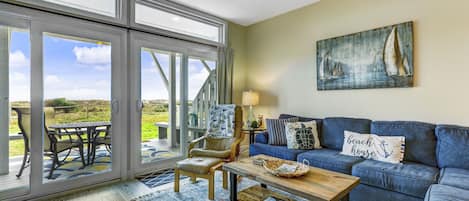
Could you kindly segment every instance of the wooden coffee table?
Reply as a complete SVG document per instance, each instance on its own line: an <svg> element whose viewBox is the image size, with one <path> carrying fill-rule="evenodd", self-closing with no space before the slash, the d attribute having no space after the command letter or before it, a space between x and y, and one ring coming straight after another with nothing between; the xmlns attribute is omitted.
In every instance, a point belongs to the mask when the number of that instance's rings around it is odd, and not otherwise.
<svg viewBox="0 0 469 201"><path fill-rule="evenodd" d="M257 158L261 158L269 160L278 159L276 158L264 155L258 155L253 157L242 159L238 161L225 164L222 168L230 173L230 201L237 201L237 179L238 175L244 177L254 180L260 183L264 186L270 186L295 195L314 201L337 201L345 196L355 187L359 184L359 178L353 176L313 167L310 167L310 171L304 176L297 178L285 178L274 176L267 172L262 166L254 165L253 160Z"/></svg>

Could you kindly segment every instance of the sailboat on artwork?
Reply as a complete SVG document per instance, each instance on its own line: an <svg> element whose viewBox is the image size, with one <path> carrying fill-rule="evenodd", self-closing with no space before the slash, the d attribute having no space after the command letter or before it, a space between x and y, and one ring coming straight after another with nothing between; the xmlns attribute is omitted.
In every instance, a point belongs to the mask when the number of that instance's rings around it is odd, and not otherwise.
<svg viewBox="0 0 469 201"><path fill-rule="evenodd" d="M386 40L383 53L383 57L386 71L387 75L392 77L397 76L410 76L410 67L408 63L407 56L402 57L399 42L399 38L397 28L393 27L391 31Z"/></svg>

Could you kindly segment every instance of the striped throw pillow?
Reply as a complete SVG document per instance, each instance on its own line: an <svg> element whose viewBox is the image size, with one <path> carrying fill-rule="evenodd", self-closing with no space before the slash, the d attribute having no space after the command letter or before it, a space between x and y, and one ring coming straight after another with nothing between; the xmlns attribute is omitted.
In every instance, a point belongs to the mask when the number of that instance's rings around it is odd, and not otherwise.
<svg viewBox="0 0 469 201"><path fill-rule="evenodd" d="M267 119L265 120L268 134L269 138L268 140L268 144L273 145L287 145L287 140L286 136L285 127L286 122L297 122L299 118L290 118L288 119Z"/></svg>

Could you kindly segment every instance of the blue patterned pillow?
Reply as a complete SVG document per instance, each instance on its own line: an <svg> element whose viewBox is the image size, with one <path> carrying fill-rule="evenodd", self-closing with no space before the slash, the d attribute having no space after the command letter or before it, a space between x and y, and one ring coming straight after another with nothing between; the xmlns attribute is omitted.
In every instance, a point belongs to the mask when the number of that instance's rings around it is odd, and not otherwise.
<svg viewBox="0 0 469 201"><path fill-rule="evenodd" d="M285 129L285 123L288 122L294 122L298 121L298 118L291 118L287 119L267 119L265 120L268 134L269 136L268 140L268 144L273 145L287 145L287 141Z"/></svg>

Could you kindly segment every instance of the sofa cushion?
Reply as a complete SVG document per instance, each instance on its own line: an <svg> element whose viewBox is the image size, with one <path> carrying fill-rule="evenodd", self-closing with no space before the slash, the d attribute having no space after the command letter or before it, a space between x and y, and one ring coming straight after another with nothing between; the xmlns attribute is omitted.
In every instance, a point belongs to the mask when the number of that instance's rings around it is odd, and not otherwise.
<svg viewBox="0 0 469 201"><path fill-rule="evenodd" d="M464 189L469 190L469 170L454 168L442 168L440 172L439 184L441 184L455 187Z"/></svg>
<svg viewBox="0 0 469 201"><path fill-rule="evenodd" d="M325 147L330 149L341 150L343 144L344 138L344 131L346 130L359 133L370 133L370 126L371 120L366 119L344 118L327 118L323 120L322 132L320 135L321 146Z"/></svg>
<svg viewBox="0 0 469 201"><path fill-rule="evenodd" d="M426 191L430 185L436 183L439 172L438 168L410 162L403 164L393 164L371 160L367 160L353 166L352 171L352 175L360 177L361 183L364 184L398 192L405 194L422 198L425 196Z"/></svg>
<svg viewBox="0 0 469 201"><path fill-rule="evenodd" d="M319 135L321 132L323 119L315 118L304 117L298 116L287 114L280 114L279 117L279 119L287 119L297 117L299 122L303 122L316 121L316 123Z"/></svg>
<svg viewBox="0 0 469 201"><path fill-rule="evenodd" d="M303 162L303 160L307 160L311 166L348 174L351 174L352 166L357 163L363 161L364 159L357 157L341 155L339 151L335 150L327 149L322 149L318 150L314 150L303 153L298 155L298 162Z"/></svg>
<svg viewBox="0 0 469 201"><path fill-rule="evenodd" d="M404 161L409 161L413 162L422 163L431 166L436 167L436 158L435 154L436 146L436 137L434 133L435 129L435 125L426 123L418 122L394 121L374 121L371 125L371 133L384 136L405 136L405 148Z"/></svg>
<svg viewBox="0 0 469 201"><path fill-rule="evenodd" d="M297 155L306 151L308 150L298 150L288 149L287 146L278 146L265 144L257 143L253 143L255 144L251 144L249 148L249 152L250 156L259 155L259 154L263 154L283 159L289 160L296 161L297 157Z"/></svg>
<svg viewBox="0 0 469 201"><path fill-rule="evenodd" d="M386 190L381 188L373 187L368 185L362 184L361 184L356 187L350 192L349 200L352 201L422 201L422 198L417 198L417 197L404 194L393 191Z"/></svg>
<svg viewBox="0 0 469 201"><path fill-rule="evenodd" d="M446 125L439 125L436 129L436 135L438 140L437 145L436 155L438 160L438 166L441 168L449 168L447 167L456 168L469 169L469 128L467 127L452 126Z"/></svg>
<svg viewBox="0 0 469 201"><path fill-rule="evenodd" d="M268 143L268 133L266 132L261 132L263 133L259 133L255 135L255 143L269 144Z"/></svg>
<svg viewBox="0 0 469 201"><path fill-rule="evenodd" d="M469 198L469 191L449 186L438 184L433 184L435 185L431 185L426 194L424 201L467 201Z"/></svg>
<svg viewBox="0 0 469 201"><path fill-rule="evenodd" d="M273 145L287 145L287 142L285 128L285 124L288 122L297 122L299 118L291 118L287 119L266 119L266 126L268 133L269 137L268 144Z"/></svg>

